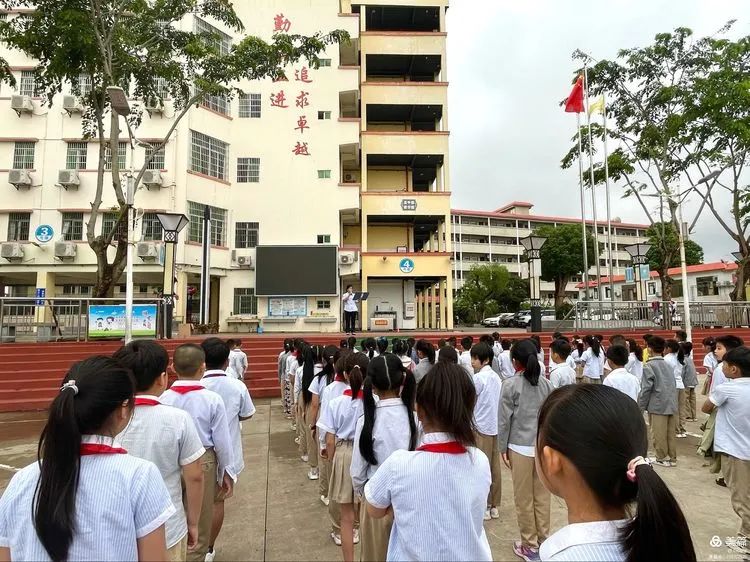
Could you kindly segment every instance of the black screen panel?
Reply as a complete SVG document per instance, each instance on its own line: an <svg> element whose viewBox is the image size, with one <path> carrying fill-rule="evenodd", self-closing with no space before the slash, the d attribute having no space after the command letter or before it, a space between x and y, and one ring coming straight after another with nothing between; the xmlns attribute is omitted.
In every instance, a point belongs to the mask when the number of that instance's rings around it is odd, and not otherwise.
<svg viewBox="0 0 750 562"><path fill-rule="evenodd" d="M337 246L316 245L314 246L258 246L256 250L256 296L330 296L338 294Z"/></svg>

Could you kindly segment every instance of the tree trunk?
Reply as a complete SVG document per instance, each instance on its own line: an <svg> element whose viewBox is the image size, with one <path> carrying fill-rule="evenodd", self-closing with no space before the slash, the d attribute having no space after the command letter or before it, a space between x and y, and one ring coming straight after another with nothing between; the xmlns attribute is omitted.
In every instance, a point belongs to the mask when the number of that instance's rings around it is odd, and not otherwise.
<svg viewBox="0 0 750 562"><path fill-rule="evenodd" d="M737 268L735 286L730 295L731 301L746 301L746 292L745 287L748 277L750 277L750 272L747 270L750 269L750 262L744 260L744 263L739 263Z"/></svg>
<svg viewBox="0 0 750 562"><path fill-rule="evenodd" d="M673 281L668 272L668 264L663 264L659 272L662 288L662 295L660 308L662 320L662 327L667 330L672 330L672 319L670 313L668 304L672 299L672 289ZM683 298L687 298L684 295Z"/></svg>
<svg viewBox="0 0 750 562"><path fill-rule="evenodd" d="M567 277L559 277L555 279L555 297L554 304L555 310L559 310L562 306L564 304L566 288L569 280Z"/></svg>

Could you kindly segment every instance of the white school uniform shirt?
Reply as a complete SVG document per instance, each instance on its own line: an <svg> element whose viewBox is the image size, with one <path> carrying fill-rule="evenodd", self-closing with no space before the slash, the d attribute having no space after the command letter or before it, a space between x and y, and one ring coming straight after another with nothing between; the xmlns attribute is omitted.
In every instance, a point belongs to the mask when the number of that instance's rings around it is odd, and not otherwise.
<svg viewBox="0 0 750 562"><path fill-rule="evenodd" d="M204 387L200 390L182 394L169 389L160 396L160 400L163 404L173 406L183 410L190 415L194 423L200 439L204 448L213 448L217 459L217 466L216 481L221 484L225 471L236 481L237 474L233 472L234 449L229 430L225 405L220 395ZM202 381L188 380L178 380L173 383L171 388L185 386L203 386Z"/></svg>
<svg viewBox="0 0 750 562"><path fill-rule="evenodd" d="M363 403L361 399L352 400L352 396L342 395L331 400L328 404L326 409L318 420L317 425L320 431L333 434L337 440L350 441L354 439L357 421L363 413Z"/></svg>
<svg viewBox="0 0 750 562"><path fill-rule="evenodd" d="M322 418L331 400L341 396L348 387L346 382L334 379L331 383L324 387L320 395L320 407L318 421ZM321 450L325 450L325 431L320 430L316 433L318 434L319 445Z"/></svg>
<svg viewBox="0 0 750 562"><path fill-rule="evenodd" d="M685 388L682 377L682 374L684 370L684 365L680 363L678 359L676 354L672 353L664 354L664 360L673 370L675 378L676 386L678 390Z"/></svg>
<svg viewBox="0 0 750 562"><path fill-rule="evenodd" d="M458 364L464 368L469 376L473 378L474 370L471 364L471 358L470 351L466 351L462 351L459 355L458 360Z"/></svg>
<svg viewBox="0 0 750 562"><path fill-rule="evenodd" d="M302 386L302 382L304 367L300 365L295 371L294 382L294 401L295 403L299 402L301 396Z"/></svg>
<svg viewBox="0 0 750 562"><path fill-rule="evenodd" d="M175 407L160 404L155 406L147 405L139 405L135 406L130 422L124 431L115 438L131 455L153 462L160 471L177 512L165 523L166 543L168 549L174 546L187 534L187 523L182 498L182 467L197 461L205 452L194 423L187 413ZM157 396L138 395L138 397L159 401Z"/></svg>
<svg viewBox="0 0 750 562"><path fill-rule="evenodd" d="M621 541L621 529L631 521L626 520L602 521L570 524L557 531L540 545L539 554L542 561L565 561L596 562L601 561L624 562L626 557Z"/></svg>
<svg viewBox="0 0 750 562"><path fill-rule="evenodd" d="M712 378L711 386L711 390L715 389L728 381L727 377L723 374L723 363L718 363L715 368Z"/></svg>
<svg viewBox="0 0 750 562"><path fill-rule="evenodd" d="M750 461L750 377L741 377L729 381L710 391L709 399L718 409L716 417L714 440L714 451L722 452L744 461Z"/></svg>
<svg viewBox="0 0 750 562"><path fill-rule="evenodd" d="M641 387L640 378L629 372L624 368L620 368L612 371L604 380L602 384L606 386L610 386L619 390L630 397L637 402Z"/></svg>
<svg viewBox="0 0 750 562"><path fill-rule="evenodd" d="M164 524L176 511L158 468L153 463L128 454L99 454L82 456L80 460L80 474L75 504L75 529L67 560L90 560L109 561L138 560L137 540L146 536ZM33 499L40 475L40 466L36 461L14 474L0 500L0 547L9 548L11 560L27 560L48 561L50 557L37 536L33 523ZM81 442L118 446L110 437L86 435Z"/></svg>
<svg viewBox="0 0 750 562"><path fill-rule="evenodd" d="M511 357L510 350L503 350L499 357L500 359L500 375L503 380L511 378L515 375L515 369L512 362Z"/></svg>
<svg viewBox="0 0 750 562"><path fill-rule="evenodd" d="M642 377L643 373L643 362L638 360L634 352L630 352L628 362L625 368L630 374L638 378L639 382Z"/></svg>
<svg viewBox="0 0 750 562"><path fill-rule="evenodd" d="M703 361L703 366L706 367L709 374L715 370L719 364L718 360L713 352L705 354Z"/></svg>
<svg viewBox="0 0 750 562"><path fill-rule="evenodd" d="M501 388L501 381L498 375L493 371L489 365L484 365L480 371L473 375L473 382L475 386L477 396L474 408L474 418L477 431L484 435L493 436L497 435L498 419L498 411L500 402Z"/></svg>
<svg viewBox="0 0 750 562"><path fill-rule="evenodd" d="M362 495L365 483L372 478L384 461L396 450L408 450L410 441L409 411L400 398L390 398L377 402L372 433L373 451L378 464L372 465L360 454L359 440L364 426L364 415L357 420L355 432L350 473L354 489L358 496Z"/></svg>
<svg viewBox="0 0 750 562"><path fill-rule="evenodd" d="M247 388L243 382L226 376L222 370L209 370L204 373L202 381L205 387L217 393L223 399L226 410L228 427L234 455L234 459L229 468L232 475L236 478L242 471L245 465L241 438L240 417L245 418L252 416L256 411Z"/></svg>
<svg viewBox="0 0 750 562"><path fill-rule="evenodd" d="M566 363L562 363L553 365L550 370L549 380L553 388L559 388L566 385L575 384L576 382L576 375L575 370Z"/></svg>
<svg viewBox="0 0 750 562"><path fill-rule="evenodd" d="M593 379L600 379L603 373L605 358L605 354L603 348L601 349L598 358L593 352L591 348L585 350L581 357L581 361L584 365L583 375Z"/></svg>
<svg viewBox="0 0 750 562"><path fill-rule="evenodd" d="M290 353L286 360L285 375L287 379L293 379L294 376L299 365L297 358L293 353Z"/></svg>
<svg viewBox="0 0 750 562"><path fill-rule="evenodd" d="M414 560L435 561L453 561L458 560L491 561L492 555L483 525L483 518L491 481L489 461L484 453L473 447L467 447L468 454L454 454L398 450L391 454L365 486L365 496L368 502L377 508L393 507L394 521L390 536L387 554L388 561ZM424 435L424 444L454 441L454 436L444 433L429 433Z"/></svg>
<svg viewBox="0 0 750 562"><path fill-rule="evenodd" d="M401 361L404 368L408 369L413 372L416 367L416 366L412 360L408 355L403 355L405 356L398 356Z"/></svg>
<svg viewBox="0 0 750 562"><path fill-rule="evenodd" d="M571 353L565 360L565 364L575 371L576 363ZM557 365L552 358L552 354L550 351L550 355L548 359L548 370L551 374L552 369Z"/></svg>
<svg viewBox="0 0 750 562"><path fill-rule="evenodd" d="M247 355L240 349L236 348L230 351L229 364L226 373L231 376L238 379L244 379L244 375L248 365Z"/></svg>
<svg viewBox="0 0 750 562"><path fill-rule="evenodd" d="M354 293L350 293L346 292L342 298L344 309L344 311L349 312L357 312L358 308L356 302L354 298Z"/></svg>

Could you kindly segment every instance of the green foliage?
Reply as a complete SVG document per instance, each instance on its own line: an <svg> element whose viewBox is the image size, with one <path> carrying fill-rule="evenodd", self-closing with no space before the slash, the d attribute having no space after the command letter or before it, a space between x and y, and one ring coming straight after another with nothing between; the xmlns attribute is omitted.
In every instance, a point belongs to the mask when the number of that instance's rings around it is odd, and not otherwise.
<svg viewBox="0 0 750 562"><path fill-rule="evenodd" d="M515 312L529 296L528 282L510 274L505 267L495 264L488 264L472 268L466 275L463 286L459 290L454 301L454 310L464 322L474 323L480 322L484 318L499 312Z"/></svg>
<svg viewBox="0 0 750 562"><path fill-rule="evenodd" d="M680 266L679 233L674 224L670 222L653 224L646 232L651 247L647 255L649 262L649 267L653 270L661 273L665 264L667 269ZM685 240L685 252L687 265L694 265L703 264L704 254L702 247L692 240Z"/></svg>
<svg viewBox="0 0 750 562"><path fill-rule="evenodd" d="M554 226L550 225L538 228L533 234L547 238L540 254L542 267L541 280L555 282L555 305L558 309L564 302L566 287L572 276L582 273L584 269L582 227L573 223ZM594 238L588 231L586 238L589 264L595 264Z"/></svg>

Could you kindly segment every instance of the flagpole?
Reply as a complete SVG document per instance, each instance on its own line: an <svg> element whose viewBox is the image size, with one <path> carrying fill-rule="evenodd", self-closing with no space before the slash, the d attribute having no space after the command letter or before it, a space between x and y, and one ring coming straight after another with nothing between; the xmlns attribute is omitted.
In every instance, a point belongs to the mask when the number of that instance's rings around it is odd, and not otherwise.
<svg viewBox="0 0 750 562"><path fill-rule="evenodd" d="M603 104L602 113L603 117L604 137L603 143L604 151L605 186L606 194L607 231L607 239L608 253L610 290L611 300L614 304L615 297L613 276L614 277L613 263L612 244L611 204L610 191L609 171L608 167L607 114L606 97L604 92L602 92L602 98Z"/></svg>
<svg viewBox="0 0 750 562"><path fill-rule="evenodd" d="M592 206L595 250L594 255L596 262L596 270L598 294L598 299L600 303L603 301L603 291L600 285L601 279L601 272L599 250L597 212L595 186L594 180L593 145L591 127L591 120L589 110L588 79L587 66L584 66L584 86L585 108L587 117L587 121L589 145L590 180L592 196Z"/></svg>
<svg viewBox="0 0 750 562"><path fill-rule="evenodd" d="M589 270L587 245L586 224L585 189L583 175L581 129L581 124L580 113L576 113L577 121L577 131L579 156L578 160L579 166L579 180L580 192L581 218L583 249L583 253L584 269L583 273L584 283L584 300L589 301Z"/></svg>
<svg viewBox="0 0 750 562"><path fill-rule="evenodd" d="M201 277L200 323L204 325L210 323L210 316L209 312L210 300L210 252L211 242L210 238L211 232L211 208L206 204L204 211L202 238Z"/></svg>

